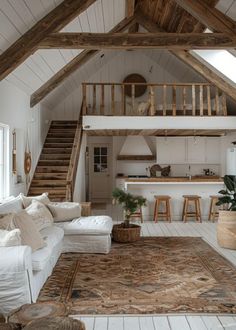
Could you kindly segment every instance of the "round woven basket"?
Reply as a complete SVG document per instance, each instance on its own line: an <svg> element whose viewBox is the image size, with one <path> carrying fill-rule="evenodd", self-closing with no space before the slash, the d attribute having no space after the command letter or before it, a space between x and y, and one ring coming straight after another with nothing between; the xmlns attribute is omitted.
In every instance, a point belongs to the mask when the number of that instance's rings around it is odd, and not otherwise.
<svg viewBox="0 0 236 330"><path fill-rule="evenodd" d="M218 243L221 247L236 250L236 211L219 211L219 216L217 228L217 237Z"/></svg>
<svg viewBox="0 0 236 330"><path fill-rule="evenodd" d="M141 227L138 225L131 224L129 228L125 228L122 224L118 224L113 226L112 235L114 241L117 242L123 243L134 242L140 239L140 237Z"/></svg>

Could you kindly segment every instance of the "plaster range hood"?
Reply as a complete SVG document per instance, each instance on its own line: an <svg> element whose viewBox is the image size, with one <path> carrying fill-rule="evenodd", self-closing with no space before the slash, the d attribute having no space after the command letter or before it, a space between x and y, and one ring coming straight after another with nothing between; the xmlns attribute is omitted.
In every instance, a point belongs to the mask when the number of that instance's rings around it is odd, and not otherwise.
<svg viewBox="0 0 236 330"><path fill-rule="evenodd" d="M156 159L155 155L152 152L148 144L143 136L129 136L127 137L126 137L125 141L122 147L118 156L117 155L117 160L145 160L149 161L154 160Z"/></svg>

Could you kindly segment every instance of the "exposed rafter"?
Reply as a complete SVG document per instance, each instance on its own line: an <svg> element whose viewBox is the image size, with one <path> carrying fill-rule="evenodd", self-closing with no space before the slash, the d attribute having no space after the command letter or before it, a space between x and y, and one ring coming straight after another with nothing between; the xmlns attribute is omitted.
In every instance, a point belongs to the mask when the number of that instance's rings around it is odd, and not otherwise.
<svg viewBox="0 0 236 330"><path fill-rule="evenodd" d="M135 9L137 0L126 0L126 17L132 17L134 14ZM139 28L139 24L137 23L134 24L134 25L129 28L128 32L131 33L137 33Z"/></svg>
<svg viewBox="0 0 236 330"><path fill-rule="evenodd" d="M158 32L156 33L98 33L54 33L44 39L40 44L39 48L74 49L143 49L147 48L164 49L182 49L186 50L191 49L234 49L236 46L236 40L232 41L231 38L224 34L220 33L172 33Z"/></svg>
<svg viewBox="0 0 236 330"><path fill-rule="evenodd" d="M40 42L47 36L53 32L58 32L71 21L90 6L90 5L97 0L65 0L42 19L38 22L28 31L21 37L0 56L0 81L4 78L31 55L35 52Z"/></svg>
<svg viewBox="0 0 236 330"><path fill-rule="evenodd" d="M172 54L178 58L183 62L189 66L208 81L216 86L223 91L235 101L236 101L236 89L225 80L218 75L197 59L187 51L183 50L177 50L175 51L171 51ZM149 32L155 33L164 31L157 26L157 25L139 11L137 11L135 16L140 25L141 25Z"/></svg>
<svg viewBox="0 0 236 330"><path fill-rule="evenodd" d="M36 91L31 95L30 104L31 108L37 104L64 81L67 78L79 68L90 60L94 56L100 51L94 50L85 50L82 52L68 63L59 71ZM116 32L120 32L124 31L130 27L136 22L133 17L129 17L124 19L120 22L110 31L111 33Z"/></svg>
<svg viewBox="0 0 236 330"><path fill-rule="evenodd" d="M199 21L210 29L214 31L225 33L232 36L236 36L236 22L232 21L229 17L221 12L215 8L210 7L206 4L204 0L175 0L175 2L194 17Z"/></svg>

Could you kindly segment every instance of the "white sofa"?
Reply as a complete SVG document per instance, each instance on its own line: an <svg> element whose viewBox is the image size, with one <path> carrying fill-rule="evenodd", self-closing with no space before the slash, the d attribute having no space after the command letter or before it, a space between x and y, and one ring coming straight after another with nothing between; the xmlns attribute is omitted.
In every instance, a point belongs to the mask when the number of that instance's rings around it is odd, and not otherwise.
<svg viewBox="0 0 236 330"><path fill-rule="evenodd" d="M82 217L71 222L55 223L51 226L43 229L40 232L46 243L46 246L32 253L31 248L27 246L0 247L0 313L6 315L12 310L24 304L36 301L40 291L45 282L50 275L59 257L62 252L99 253L109 253L111 244L112 218L105 216L90 216L86 217ZM19 198L15 198L14 200L0 205L0 214L12 212L17 212L22 210L23 206Z"/></svg>

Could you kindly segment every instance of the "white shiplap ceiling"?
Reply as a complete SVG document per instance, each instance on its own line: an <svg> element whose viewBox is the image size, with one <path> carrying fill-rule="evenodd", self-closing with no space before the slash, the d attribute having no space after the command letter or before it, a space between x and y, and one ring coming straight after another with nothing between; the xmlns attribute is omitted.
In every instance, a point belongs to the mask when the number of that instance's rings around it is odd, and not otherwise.
<svg viewBox="0 0 236 330"><path fill-rule="evenodd" d="M62 0L0 0L0 53L2 53L22 35L49 12L62 2ZM31 56L12 73L6 79L20 88L30 95L49 79L81 51L75 50L57 50L40 50ZM64 28L63 31L72 32L107 32L125 17L125 0L97 0L96 2ZM61 98L65 97L78 87L83 80L88 80L89 76L95 72L101 65L105 65L114 55L114 52L105 52L106 56L102 58L98 55L76 73L72 75L44 100L52 107L58 100L58 95ZM177 60L167 52L157 52L153 51L151 54L156 54L155 60L159 59L161 64L166 66L167 69L174 68L180 72L183 76L183 69L187 73L190 80L195 80L196 76L192 71L185 67ZM217 8L232 18L236 20L236 0L220 0L217 6Z"/></svg>

